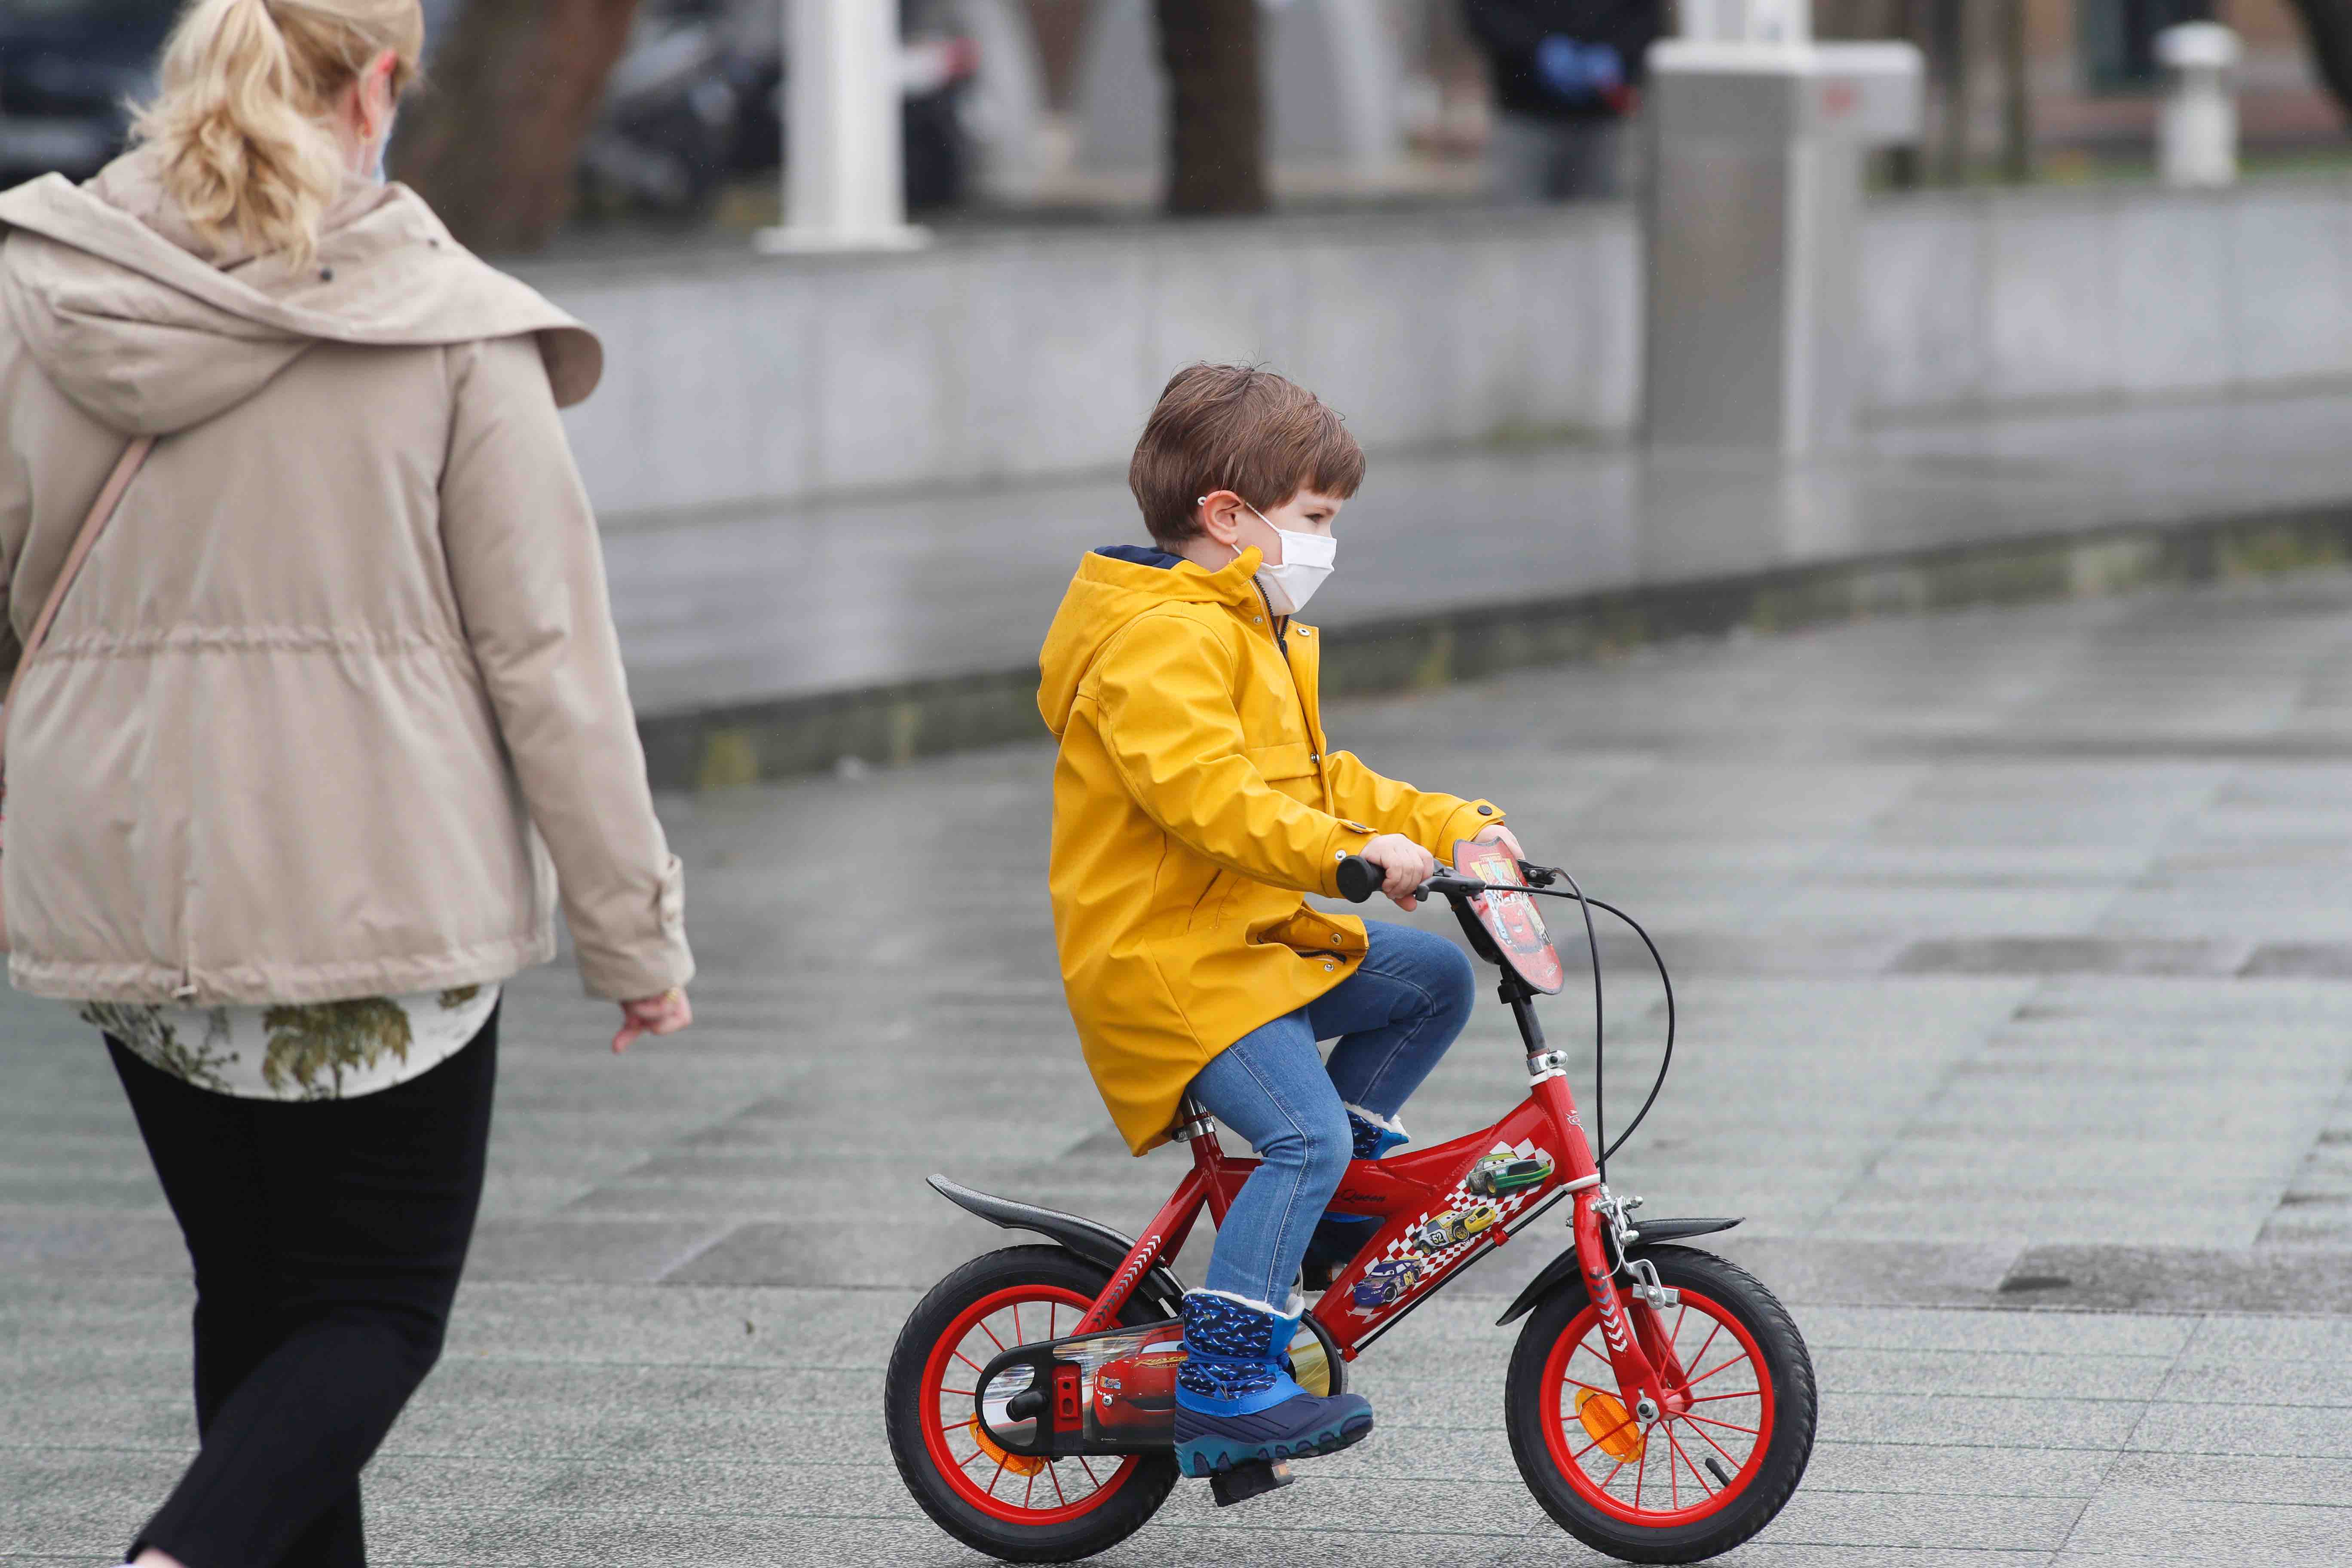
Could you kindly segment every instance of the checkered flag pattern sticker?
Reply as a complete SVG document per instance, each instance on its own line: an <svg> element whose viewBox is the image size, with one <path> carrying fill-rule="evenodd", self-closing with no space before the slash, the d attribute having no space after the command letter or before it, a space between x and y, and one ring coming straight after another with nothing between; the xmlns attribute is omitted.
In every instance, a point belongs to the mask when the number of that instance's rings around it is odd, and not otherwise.
<svg viewBox="0 0 2352 1568"><path fill-rule="evenodd" d="M1493 1198L1471 1191L1469 1178L1493 1160L1536 1159L1551 1168L1553 1158L1528 1140L1515 1144L1498 1142L1469 1168L1434 1209L1419 1214L1398 1238L1386 1243L1379 1258L1367 1268L1367 1279L1384 1263L1409 1260L1419 1268L1419 1279L1378 1307L1350 1303L1349 1315L1368 1321L1396 1309L1478 1246L1488 1230L1512 1218L1544 1189L1542 1183ZM1476 1224L1481 1210L1496 1211L1484 1224Z"/></svg>

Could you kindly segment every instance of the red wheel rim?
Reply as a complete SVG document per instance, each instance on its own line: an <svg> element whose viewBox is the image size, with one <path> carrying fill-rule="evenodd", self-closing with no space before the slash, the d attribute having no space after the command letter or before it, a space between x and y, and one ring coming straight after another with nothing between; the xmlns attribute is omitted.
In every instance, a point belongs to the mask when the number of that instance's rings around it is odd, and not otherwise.
<svg viewBox="0 0 2352 1568"><path fill-rule="evenodd" d="M1614 1401L1622 1399L1596 1310L1588 1304L1556 1342L1544 1367L1540 1414L1549 1451L1555 1465L1582 1500L1614 1519L1648 1528L1665 1528L1706 1520L1747 1490L1762 1467L1773 1430L1775 1402L1762 1353L1752 1335L1727 1310L1696 1291L1684 1288L1679 1305L1656 1315L1685 1373L1680 1387L1668 1389L1670 1409L1643 1430L1639 1459L1613 1458L1590 1432L1574 1402L1584 1389ZM1676 1410L1676 1394L1689 1402Z"/></svg>
<svg viewBox="0 0 2352 1568"><path fill-rule="evenodd" d="M1009 1287L984 1296L968 1306L943 1332L925 1363L919 1413L930 1461L960 1500L995 1520L1025 1526L1047 1526L1082 1518L1103 1504L1126 1483L1139 1463L1139 1456L1062 1458L1024 1478L988 1456L970 1429L980 1373L993 1357L1017 1346L1056 1338L1072 1331L1092 1302L1075 1291L1038 1283Z"/></svg>

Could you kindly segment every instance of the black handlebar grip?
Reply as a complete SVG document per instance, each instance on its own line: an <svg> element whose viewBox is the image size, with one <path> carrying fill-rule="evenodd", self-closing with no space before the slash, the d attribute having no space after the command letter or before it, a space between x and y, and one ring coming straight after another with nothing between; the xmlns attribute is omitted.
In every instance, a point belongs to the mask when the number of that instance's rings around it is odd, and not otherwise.
<svg viewBox="0 0 2352 1568"><path fill-rule="evenodd" d="M1381 868L1359 856L1347 856L1340 860L1335 876L1340 896L1356 904L1367 901L1384 883L1385 874Z"/></svg>

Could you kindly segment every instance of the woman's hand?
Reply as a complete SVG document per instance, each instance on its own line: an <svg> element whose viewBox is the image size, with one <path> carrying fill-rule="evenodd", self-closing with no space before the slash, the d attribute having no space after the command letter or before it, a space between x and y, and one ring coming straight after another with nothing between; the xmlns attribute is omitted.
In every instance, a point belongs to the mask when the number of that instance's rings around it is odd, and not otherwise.
<svg viewBox="0 0 2352 1568"><path fill-rule="evenodd" d="M616 1054L624 1052L641 1035L668 1036L688 1027L692 1022L692 1010L683 988L674 987L659 995L620 1003L624 1022L613 1039L612 1049Z"/></svg>
<svg viewBox="0 0 2352 1568"><path fill-rule="evenodd" d="M1438 868L1434 858L1422 847L1402 835L1385 834L1372 838L1360 852L1360 858L1381 868L1384 874L1381 890L1402 910L1412 910L1420 901L1412 895L1421 884L1437 874Z"/></svg>

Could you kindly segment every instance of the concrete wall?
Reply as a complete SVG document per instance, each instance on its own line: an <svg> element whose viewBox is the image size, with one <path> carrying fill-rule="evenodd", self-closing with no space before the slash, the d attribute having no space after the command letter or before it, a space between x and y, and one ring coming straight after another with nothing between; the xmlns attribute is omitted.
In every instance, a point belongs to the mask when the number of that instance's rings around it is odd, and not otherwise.
<svg viewBox="0 0 2352 1568"><path fill-rule="evenodd" d="M2352 376L2352 182L2259 181L2220 193L2178 193L2152 186L1919 195L1874 203L1864 231L1865 408L1876 417L2059 400L2113 400L2200 394L2294 381Z"/></svg>
<svg viewBox="0 0 2352 1568"><path fill-rule="evenodd" d="M1514 431L1625 430L1637 403L1635 245L1629 215L1605 210L1508 217L1422 215L1024 232L951 238L926 254L847 258L725 257L530 268L525 276L599 331L607 349L607 376L595 397L568 416L582 466L599 507L613 514L1123 468L1144 416L1170 372L1197 358L1263 361L1329 395L1368 447L1473 440Z"/></svg>
<svg viewBox="0 0 2352 1568"><path fill-rule="evenodd" d="M726 252L629 263L541 265L525 275L602 332L609 353L604 386L569 419L593 495L613 515L1121 469L1158 386L1177 365L1200 358L1264 361L1326 394L1370 448L1465 441L1514 433L1630 433L1638 405L1640 281L1632 216L1604 207L1518 216L1469 211L954 235L929 252L905 257L762 258ZM2142 187L1912 195L1874 202L1864 235L1864 413L1878 419L2051 401L2188 395L2352 374L2352 181L2263 182L2213 195Z"/></svg>

